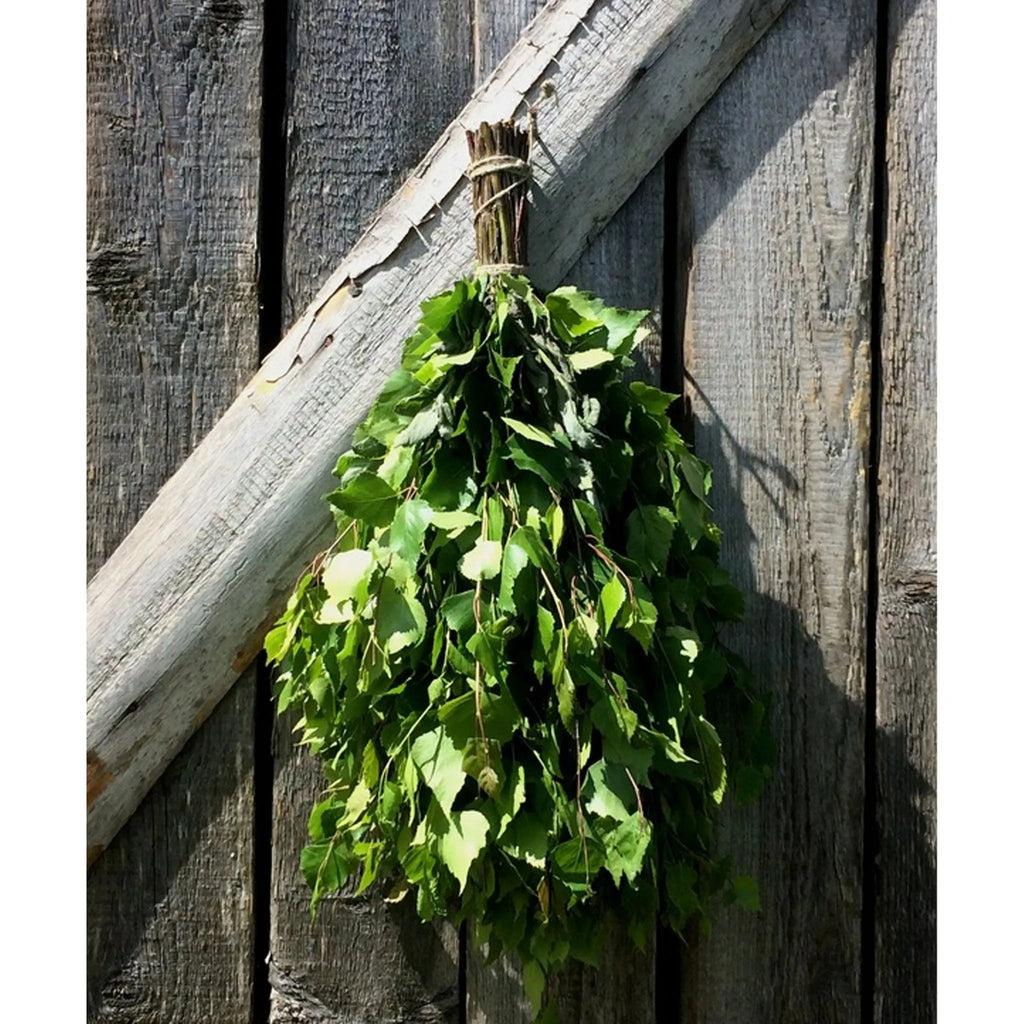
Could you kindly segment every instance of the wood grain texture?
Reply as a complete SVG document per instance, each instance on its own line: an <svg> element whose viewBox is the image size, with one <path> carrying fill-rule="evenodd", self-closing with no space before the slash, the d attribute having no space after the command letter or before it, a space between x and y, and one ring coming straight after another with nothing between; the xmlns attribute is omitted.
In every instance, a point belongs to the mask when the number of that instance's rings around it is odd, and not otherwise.
<svg viewBox="0 0 1024 1024"><path fill-rule="evenodd" d="M463 127L453 122L409 180L383 210L263 367L175 476L89 585L89 681L87 724L90 748L112 778L88 810L89 845L104 847L183 743L257 652L297 575L329 533L321 496L331 487L331 469L397 358L400 343L413 326L421 297L441 290L470 265L473 247L468 217ZM554 0L459 116L469 123L506 117L536 97L557 67L558 100L539 109L542 148L537 157L531 255L539 287L556 284L574 264L587 240L607 222L739 59L785 5L785 0L647 0ZM630 147L620 143L627 130L634 133Z"/></svg>
<svg viewBox="0 0 1024 1024"><path fill-rule="evenodd" d="M301 0L291 6L290 86L286 109L288 173L284 231L283 304L284 328L308 305L326 276L366 227L375 211L415 165L473 92L471 27L466 0L423 0L412 5L376 0L353 7L342 0L316 4ZM357 897L350 892L322 902L316 922L310 921L308 889L300 873L300 851L308 840L307 817L324 784L319 763L294 745L293 716L276 728L271 899L271 1022L353 1023L458 1021L458 936L453 928L420 923L412 905L386 906L377 887Z"/></svg>
<svg viewBox="0 0 1024 1024"><path fill-rule="evenodd" d="M748 598L746 620L725 635L774 697L773 725L779 748L777 775L756 805L725 813L720 843L734 855L734 869L759 879L763 911L755 914L731 907L717 914L714 934L684 952L682 1018L689 1024L782 1021L850 1024L861 1019L860 993L868 543L867 471L870 435L871 255L875 9L874 1L796 0L687 130L680 186L690 240L684 351L697 452L714 466L711 502L723 531L722 560Z"/></svg>
<svg viewBox="0 0 1024 1024"><path fill-rule="evenodd" d="M215 0L185 5L156 0L90 0L88 12L87 211L88 249L88 414L87 459L89 516L87 550L90 575L108 557L174 471L232 401L256 364L256 251L262 3L257 0Z"/></svg>
<svg viewBox="0 0 1024 1024"><path fill-rule="evenodd" d="M87 984L88 1020L113 1024L194 1024L204 1021L244 1024L250 1020L253 975L252 782L254 680L249 671L177 757L90 873L87 903Z"/></svg>
<svg viewBox="0 0 1024 1024"><path fill-rule="evenodd" d="M88 9L87 137L88 141L88 564L90 573L106 559L164 482L221 413L257 364L256 243L262 3L254 2L171 4L136 0L91 0ZM252 675L247 676L169 768L115 843L88 873L88 1019L138 1024L249 1021L252 977ZM98 757L89 764L89 801L97 799L113 776Z"/></svg>
<svg viewBox="0 0 1024 1024"><path fill-rule="evenodd" d="M657 384L660 380L665 164L660 160L622 207L587 246L565 276L565 281L591 291L611 305L652 311L647 324L654 332L638 351L633 376ZM561 1024L646 1024L654 1020L654 952L640 953L624 933L609 931L600 969L569 963L552 983L552 996L558 1005ZM513 956L485 966L482 952L470 941L467 952L467 1021L471 1024L530 1024L530 1007L523 993L519 962ZM476 0L476 66L480 80L498 65L539 7L539 0Z"/></svg>
<svg viewBox="0 0 1024 1024"><path fill-rule="evenodd" d="M933 0L895 0L890 9L889 86L886 149L885 243L882 286L880 439L878 476L877 759L879 847L877 873L875 1011L878 1024L930 1024L936 1020L936 520L936 245L935 178L936 171L935 6Z"/></svg>
<svg viewBox="0 0 1024 1024"><path fill-rule="evenodd" d="M290 4L289 91L286 127L287 145L283 330L299 317L334 268L367 228L373 216L408 175L468 99L473 89L471 0L424 0L411 4L385 0L364 0L355 6L345 0L298 0Z"/></svg>
<svg viewBox="0 0 1024 1024"><path fill-rule="evenodd" d="M472 0L473 8L474 41L473 62L477 84L484 81L511 50L526 26L544 5L544 0Z"/></svg>

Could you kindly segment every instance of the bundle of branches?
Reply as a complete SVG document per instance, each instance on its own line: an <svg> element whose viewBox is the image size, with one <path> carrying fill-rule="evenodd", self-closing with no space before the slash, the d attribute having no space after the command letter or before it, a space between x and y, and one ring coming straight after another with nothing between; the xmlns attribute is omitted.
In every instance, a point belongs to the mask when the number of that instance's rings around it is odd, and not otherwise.
<svg viewBox="0 0 1024 1024"><path fill-rule="evenodd" d="M311 842L301 857L314 909L323 895L357 878L360 892L380 878L390 887L388 899L414 898L420 916L470 920L492 958L509 949L522 959L524 983L538 1017L555 1018L544 998L546 980L568 957L595 963L607 914L618 914L639 945L646 943L657 917L679 932L694 915L706 920L712 893L756 904L756 890L713 851L712 827L727 784L726 753L713 717L728 723L729 776L742 800L757 794L772 758L763 702L752 690L746 669L718 640L719 624L742 616L743 599L717 563L719 536L707 505L710 471L689 449L667 414L674 396L644 383L622 381L645 314L611 307L571 286L540 296L524 274L528 135L503 123L470 135L480 269L422 305L421 321L394 373L337 464L338 488L328 496L338 525L337 540L304 574L265 647L276 665L278 709L301 708L301 742L323 760L328 788L310 816Z"/></svg>

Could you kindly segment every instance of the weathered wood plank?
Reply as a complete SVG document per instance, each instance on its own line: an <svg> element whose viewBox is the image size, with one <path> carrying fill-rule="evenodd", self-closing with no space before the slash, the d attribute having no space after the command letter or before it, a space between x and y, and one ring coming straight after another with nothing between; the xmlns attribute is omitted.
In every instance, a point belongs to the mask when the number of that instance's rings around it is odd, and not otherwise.
<svg viewBox="0 0 1024 1024"><path fill-rule="evenodd" d="M360 5L357 17L343 0L315 4L304 0L293 4L287 116L288 164L284 243L283 329L303 311L328 273L355 242L379 206L419 160L473 91L471 26L463 0L423 0L411 5L382 0ZM271 1022L312 1021L320 1023L459 1021L459 943L455 929L421 924L412 905L386 906L376 888L358 897L349 892L322 902L316 922L309 920L309 891L299 871L299 853L307 841L307 817L324 784L319 763L294 745L293 718L280 721L276 728L271 906Z"/></svg>
<svg viewBox="0 0 1024 1024"><path fill-rule="evenodd" d="M511 50L525 28L544 5L544 0L472 0L474 17L474 66L476 83L481 83L489 76Z"/></svg>
<svg viewBox="0 0 1024 1024"><path fill-rule="evenodd" d="M726 634L776 700L773 719L780 752L776 777L758 804L726 814L721 838L738 871L758 877L764 911L755 914L733 907L718 915L714 934L684 953L683 1018L688 1024L775 1021L860 1022L860 993L868 543L867 473L870 427L871 182L873 157L875 3L871 0L797 0L687 130L680 185L692 240L685 315L685 352L696 449L715 468L712 502L724 534L722 560L749 598L746 621Z"/></svg>
<svg viewBox="0 0 1024 1024"><path fill-rule="evenodd" d="M356 12L345 0L315 3L299 0L290 4L291 34L287 123L287 195L285 209L284 331L300 316L328 276L369 225L375 213L416 166L472 93L472 29L467 0L428 0L409 5L388 0L361 1Z"/></svg>
<svg viewBox="0 0 1024 1024"><path fill-rule="evenodd" d="M118 0L90 0L87 25L88 259L88 561L90 572L105 560L163 483L226 407L258 363L255 235L257 214L262 3L253 1L185 6ZM130 1022L247 1021L250 1013L252 970L252 679L250 674L174 762L110 851L95 865L88 878L88 1010L90 1018ZM90 771L90 787L103 784L104 774Z"/></svg>
<svg viewBox="0 0 1024 1024"><path fill-rule="evenodd" d="M249 671L176 758L89 875L87 907L88 1019L116 1024L193 1024L200 1021L249 1022L253 983L252 787L254 682Z"/></svg>
<svg viewBox="0 0 1024 1024"><path fill-rule="evenodd" d="M657 384L660 378L661 312L663 269L664 163L660 160L625 204L583 252L564 280L594 292L608 303L624 307L652 310L649 324L654 332L639 354L636 376ZM619 1024L643 1024L654 1021L654 952L639 953L624 932L609 932L600 970L570 963L552 983L552 996L558 1004L561 1024ZM467 952L467 1019L470 1024L529 1024L531 1013L523 993L518 961L512 956L487 966L472 941ZM540 6L539 0L476 0L476 71L481 80L503 58Z"/></svg>
<svg viewBox="0 0 1024 1024"><path fill-rule="evenodd" d="M161 0L90 0L88 19L88 308L88 565L93 573L123 539L164 483L226 409L252 371L256 355L255 227L257 211L262 3L255 0L173 6Z"/></svg>
<svg viewBox="0 0 1024 1024"><path fill-rule="evenodd" d="M936 475L936 231L935 208L936 138L935 53L935 0L893 0L890 11L889 88L886 145L886 215L882 297L880 438L878 476L878 608L876 640L878 825L875 984L875 1020L881 1024L927 1024L936 1020Z"/></svg>
<svg viewBox="0 0 1024 1024"><path fill-rule="evenodd" d="M90 847L104 847L186 738L255 655L298 573L328 533L321 497L331 484L330 469L395 361L423 297L439 291L470 265L473 248L464 178L464 129L456 122L444 133L421 167L386 208L254 379L175 476L89 586L89 687L87 725L94 777L106 783L94 792L87 820ZM558 102L542 105L538 117L543 146L537 159L532 246L535 279L542 288L561 280L591 235L605 224L787 0L647 0L554 0L460 116L467 123L505 118L540 96L542 83L557 78ZM635 141L626 148L620 141L628 131Z"/></svg>

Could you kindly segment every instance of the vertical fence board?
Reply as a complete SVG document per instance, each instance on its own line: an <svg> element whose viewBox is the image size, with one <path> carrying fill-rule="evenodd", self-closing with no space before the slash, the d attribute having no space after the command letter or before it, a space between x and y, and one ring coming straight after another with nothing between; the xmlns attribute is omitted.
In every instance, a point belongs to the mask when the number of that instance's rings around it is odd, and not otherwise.
<svg viewBox="0 0 1024 1024"><path fill-rule="evenodd" d="M683 1019L690 1022L783 1021L847 1022L860 1021L865 661L868 553L866 476L870 428L871 181L873 156L875 3L871 0L797 0L703 110L687 132L680 179L680 199L691 244L685 315L684 356L697 453L712 463L715 475L711 499L724 534L722 560L749 598L746 621L725 635L775 697L773 720L780 751L776 777L758 804L725 815L722 845L734 853L734 869L759 879L763 911L755 914L734 907L717 914L714 934L684 951Z"/></svg>
<svg viewBox="0 0 1024 1024"><path fill-rule="evenodd" d="M426 0L412 4L379 0L353 5L337 0L317 4L298 0L291 4L289 91L286 114L288 167L284 233L283 328L302 312L325 277L358 237L375 212L467 100L472 88L471 0ZM324 781L320 768L305 751L295 750L290 721L280 720L276 729L271 906L271 1020L350 1023L458 1021L458 937L452 927L422 925L411 902L384 906L377 886L357 897L347 892L322 901L316 923L309 919L309 892L299 871L299 854L307 838L306 819Z"/></svg>
<svg viewBox="0 0 1024 1024"><path fill-rule="evenodd" d="M168 478L231 402L256 365L256 244L262 4L257 1L184 6L160 0L90 0L88 16L88 307L88 553L90 573L111 553Z"/></svg>
<svg viewBox="0 0 1024 1024"><path fill-rule="evenodd" d="M648 323L654 333L640 351L635 376L657 384L660 378L664 213L664 163L660 162L586 250L566 277L566 281L593 292L610 304L652 311ZM654 1021L654 951L638 952L624 931L609 931L600 969L569 963L552 984L552 995L558 1005L561 1024L644 1024ZM523 992L518 960L508 956L489 966L471 942L467 955L467 1019L470 1024L528 1024L532 1016ZM475 56L477 81L481 81L498 64L542 5L541 0L475 0Z"/></svg>
<svg viewBox="0 0 1024 1024"><path fill-rule="evenodd" d="M88 572L102 564L170 475L235 396L257 364L256 244L262 4L256 0L189 6L133 0L90 0L87 25L88 253ZM137 1022L248 1021L251 1001L252 887L251 857L252 679L246 677L199 732L88 875L88 1010L90 1018Z"/></svg>
<svg viewBox="0 0 1024 1024"><path fill-rule="evenodd" d="M181 752L90 872L87 907L88 1019L121 1024L195 1024L200 1021L246 1022L250 1021L254 895L252 881L252 709L254 690L252 673L245 674Z"/></svg>
<svg viewBox="0 0 1024 1024"><path fill-rule="evenodd" d="M886 142L886 244L883 267L880 408L877 660L878 870L876 917L876 1020L881 1024L927 1024L936 1018L936 852L935 848L936 718L936 573L935 498L936 493L935 284L936 242L935 203L936 142L934 0L895 0L891 7L889 109Z"/></svg>

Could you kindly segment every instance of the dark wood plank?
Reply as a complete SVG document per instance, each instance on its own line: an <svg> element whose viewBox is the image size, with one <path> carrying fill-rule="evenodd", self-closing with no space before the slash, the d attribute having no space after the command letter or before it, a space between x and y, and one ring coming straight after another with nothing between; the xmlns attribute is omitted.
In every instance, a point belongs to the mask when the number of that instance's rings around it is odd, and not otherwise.
<svg viewBox="0 0 1024 1024"><path fill-rule="evenodd" d="M249 1022L253 976L252 786L254 674L246 673L174 761L90 872L87 905L88 1019L116 1024L195 1024L199 1021Z"/></svg>
<svg viewBox="0 0 1024 1024"><path fill-rule="evenodd" d="M320 3L298 0L290 5L290 84L286 127L288 157L285 241L283 330L299 317L322 283L369 224L372 217L432 145L472 92L472 29L468 0L430 0L409 4L385 0L367 0L356 7L341 0Z"/></svg>
<svg viewBox="0 0 1024 1024"><path fill-rule="evenodd" d="M472 0L474 19L474 67L476 82L480 83L491 73L513 46L524 28L544 5L544 0Z"/></svg>
<svg viewBox="0 0 1024 1024"><path fill-rule="evenodd" d="M886 216L882 298L880 442L878 475L877 760L879 842L877 856L875 1019L880 1024L927 1024L936 1020L936 253L935 177L936 171L935 0L894 0L890 10L889 89L886 146Z"/></svg>
<svg viewBox="0 0 1024 1024"><path fill-rule="evenodd" d="M358 14L343 0L315 4L302 0L291 5L290 89L287 113L288 162L282 328L301 314L326 276L362 232L377 209L424 154L472 91L472 38L468 4L457 0L433 0L409 5L377 0L359 5ZM322 902L316 922L309 920L309 893L299 870L299 853L307 840L306 819L323 783L320 768L305 751L296 751L288 722L280 721L276 732L271 923L271 1021L396 1022L458 1021L458 936L452 927L422 925L411 904L384 905L376 888L358 897L346 893Z"/></svg>
<svg viewBox="0 0 1024 1024"><path fill-rule="evenodd" d="M248 0L181 7L154 0L91 0L88 12L88 439L88 561L90 574L104 561L171 474L235 396L258 362L256 256L262 3ZM248 675L201 729L88 876L88 999L90 1019L140 1022L247 1021L250 1017L252 966L252 677Z"/></svg>
<svg viewBox="0 0 1024 1024"><path fill-rule="evenodd" d="M773 719L780 752L776 777L757 805L725 814L720 842L734 854L734 868L760 880L762 912L729 908L717 913L714 934L684 952L682 1015L687 1024L731 1024L738 1021L860 1022L860 999L868 535L867 475L870 429L871 184L873 155L875 3L871 0L796 0L687 130L680 177L680 202L687 231L684 349L696 449L715 469L711 501L723 531L723 561L749 599L746 621L726 634L776 700Z"/></svg>
<svg viewBox="0 0 1024 1024"><path fill-rule="evenodd" d="M652 311L647 324L653 332L638 351L638 363L633 372L636 377L656 384L660 381L664 218L664 161L660 161L626 203L601 231L566 275L565 281L591 291L611 305ZM558 1005L561 1024L643 1024L654 1021L654 951L639 952L625 933L609 932L601 967L597 969L569 963L552 983L552 994ZM518 961L509 956L491 965L484 965L482 953L471 944L467 952L467 1018L470 1024L528 1024L531 1018L529 1005L523 993ZM543 3L538 0L476 0L476 74L479 82L496 66Z"/></svg>
<svg viewBox="0 0 1024 1024"><path fill-rule="evenodd" d="M256 253L262 3L257 0L230 0L183 6L160 0L90 0L88 18L88 308L88 554L90 574L106 559L168 478L235 397L256 364Z"/></svg>

